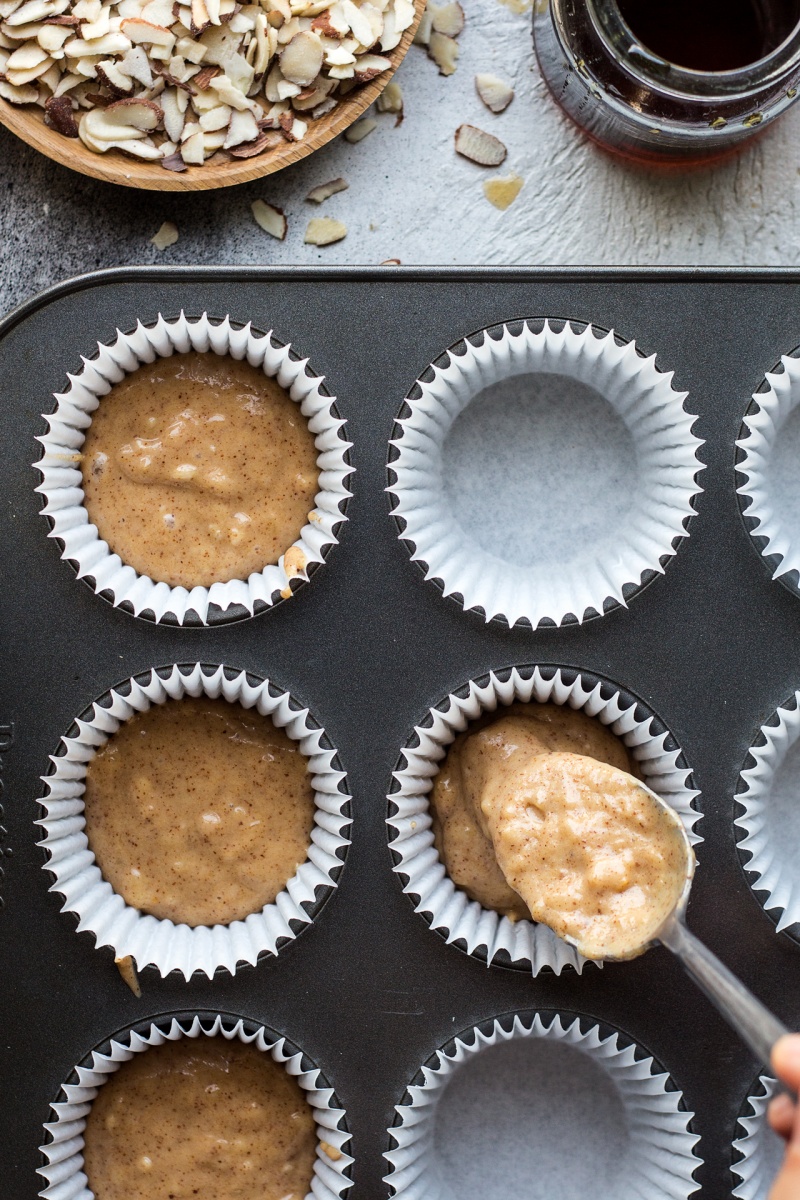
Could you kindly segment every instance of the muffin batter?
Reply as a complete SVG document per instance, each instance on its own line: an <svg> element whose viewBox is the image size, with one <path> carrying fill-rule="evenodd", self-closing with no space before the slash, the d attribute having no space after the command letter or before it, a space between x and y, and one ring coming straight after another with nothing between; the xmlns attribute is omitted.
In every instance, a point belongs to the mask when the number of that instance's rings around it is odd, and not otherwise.
<svg viewBox="0 0 800 1200"><path fill-rule="evenodd" d="M570 939L586 958L629 958L645 949L676 905L684 888L687 864L685 842L676 817L663 809L635 779L622 770L582 755L570 753L537 754L523 762L497 759L481 790L480 807L490 834L497 861L508 883L521 895L534 919L551 927L558 935Z"/></svg>
<svg viewBox="0 0 800 1200"><path fill-rule="evenodd" d="M565 706L534 703L512 705L498 714L491 714L472 724L451 746L435 780L431 798L435 844L450 878L474 900L514 920L532 916L522 898L508 883L497 860L480 800L487 782L497 770L510 771L535 755L565 751L588 756L637 775L638 770L623 743L596 719Z"/></svg>
<svg viewBox="0 0 800 1200"><path fill-rule="evenodd" d="M298 1083L266 1053L237 1041L202 1036L169 1042L134 1055L100 1089L88 1115L85 1132L85 1169L95 1200L270 1200L304 1200L310 1189L315 1159L316 1137L313 1113Z"/></svg>
<svg viewBox="0 0 800 1200"><path fill-rule="evenodd" d="M188 697L153 707L124 723L88 764L84 798L87 839L105 879L127 903L145 913L192 926L220 924L243 918L271 903L307 857L314 817L314 795L304 756L297 745L267 717L222 700Z"/></svg>
<svg viewBox="0 0 800 1200"><path fill-rule="evenodd" d="M277 561L298 536L313 505L319 478L313 436L299 408L277 382L246 362L210 353L192 353L157 359L116 384L100 402L87 432L82 454L84 501L90 520L111 549L139 573L172 586L205 586L248 576Z"/></svg>

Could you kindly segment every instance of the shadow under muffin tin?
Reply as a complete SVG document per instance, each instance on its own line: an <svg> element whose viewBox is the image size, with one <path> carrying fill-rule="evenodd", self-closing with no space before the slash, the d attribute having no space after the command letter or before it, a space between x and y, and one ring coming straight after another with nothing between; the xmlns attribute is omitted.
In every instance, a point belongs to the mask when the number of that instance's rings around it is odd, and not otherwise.
<svg viewBox="0 0 800 1200"><path fill-rule="evenodd" d="M576 1047L620 1057L671 1114L683 1157L676 1194L723 1200L737 1184L744 1111L760 1068L669 956L660 949L630 963L540 972L445 942L414 909L390 854L393 773L443 697L466 699L465 683L520 666L611 681L667 731L692 772L699 864L689 917L700 936L792 1027L800 1021L795 987L800 951L751 892L740 778L781 706L800 688L800 598L774 580L741 496L743 420L767 373L800 343L800 274L775 272L321 269L141 269L105 273L55 289L11 315L0 329L0 377L7 424L0 451L7 494L0 725L3 794L0 938L4 1031L0 1170L7 1200L32 1200L42 1188L44 1123L76 1064L129 1028L197 1011L264 1026L303 1050L333 1088L346 1117L353 1200L391 1195L398 1112L435 1064L494 1028L568 1032ZM155 624L105 603L79 582L46 533L33 463L53 400L97 342L179 314L251 323L308 356L346 425L352 497L325 564L295 595L249 619L203 627ZM195 663L266 679L315 715L346 774L350 845L341 875L312 920L276 953L208 977L140 971L141 999L128 990L105 947L61 908L41 846L41 777L73 721L118 683L173 664ZM690 415L678 439L690 452L687 503L665 555L582 613L556 608L542 620L501 619L420 561L397 508L398 434L436 372L486 338L541 336L547 327L561 341L589 336L650 366ZM538 410L547 431L530 493L551 500L542 535L551 552L586 508L585 538L600 514L605 554L643 464L587 382L571 425L569 383L553 375L561 409ZM524 496L532 430L520 424L525 396L508 384L495 422L481 392L497 384L487 376L473 394L481 403L444 444L444 485L458 528L503 564L521 548L535 561L536 518L527 512L502 546L486 542ZM431 1126L437 1179L421 1176L401 1194L450 1200L460 1178L455 1159L470 1111L469 1078L486 1079L483 1067L462 1081ZM590 1127L571 1179L612 1200L596 1127ZM505 1123L502 1149L481 1194L507 1196L515 1136ZM542 1088L559 1075L526 1034L525 1062ZM568 1104L554 1110L579 1122L567 1144L579 1156L581 1112ZM507 1112L489 1090L485 1124ZM537 405L547 391L549 362L541 362Z"/></svg>

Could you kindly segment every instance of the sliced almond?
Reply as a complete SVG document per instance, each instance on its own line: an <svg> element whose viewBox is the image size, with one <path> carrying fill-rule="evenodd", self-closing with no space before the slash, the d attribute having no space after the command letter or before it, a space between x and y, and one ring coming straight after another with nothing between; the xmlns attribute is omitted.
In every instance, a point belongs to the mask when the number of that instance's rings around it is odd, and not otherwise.
<svg viewBox="0 0 800 1200"><path fill-rule="evenodd" d="M63 95L58 97L52 96L45 102L45 113L44 120L46 125L69 138L79 138L78 124L75 119L72 102L68 96Z"/></svg>
<svg viewBox="0 0 800 1200"><path fill-rule="evenodd" d="M254 219L261 229L277 240L285 240L288 226L283 210L267 203L259 198L251 203L251 209Z"/></svg>
<svg viewBox="0 0 800 1200"><path fill-rule="evenodd" d="M377 127L378 123L374 118L367 117L357 121L346 130L344 134L345 140L352 144L358 143L371 133Z"/></svg>
<svg viewBox="0 0 800 1200"><path fill-rule="evenodd" d="M432 10L432 27L433 31L452 37L458 37L465 27L465 15L462 7L458 0L452 0L442 6L434 6Z"/></svg>
<svg viewBox="0 0 800 1200"><path fill-rule="evenodd" d="M359 83L365 83L376 77L392 66L392 60L383 56L365 54L357 57L354 67L354 78Z"/></svg>
<svg viewBox="0 0 800 1200"><path fill-rule="evenodd" d="M483 189L487 200L497 208L501 210L507 209L517 197L524 184L524 180L519 176L513 173L507 176L498 176L484 182Z"/></svg>
<svg viewBox="0 0 800 1200"><path fill-rule="evenodd" d="M37 102L39 95L38 89L32 85L14 86L4 79L0 79L0 97L16 105L25 105Z"/></svg>
<svg viewBox="0 0 800 1200"><path fill-rule="evenodd" d="M457 128L455 136L455 149L458 154L482 166L492 167L500 165L505 159L507 155L507 148L499 139L479 128L469 124L463 124Z"/></svg>
<svg viewBox="0 0 800 1200"><path fill-rule="evenodd" d="M258 138L260 131L255 117L250 110L244 111L233 111L223 148L227 150L243 144L249 144Z"/></svg>
<svg viewBox="0 0 800 1200"><path fill-rule="evenodd" d="M280 55L281 71L285 79L301 87L306 87L313 83L319 74L323 64L324 51L320 36L311 30L298 33L284 48Z"/></svg>
<svg viewBox="0 0 800 1200"><path fill-rule="evenodd" d="M199 129L183 141L181 148L181 155L184 161L188 165L202 165L205 160L205 150L202 130Z"/></svg>
<svg viewBox="0 0 800 1200"><path fill-rule="evenodd" d="M121 977L136 997L141 998L142 993L137 974L134 959L129 955L121 957L115 957L114 961L119 971Z"/></svg>
<svg viewBox="0 0 800 1200"><path fill-rule="evenodd" d="M166 47L171 49L175 46L176 37L170 28L157 25L139 18L130 18L121 22L120 32L134 44Z"/></svg>
<svg viewBox="0 0 800 1200"><path fill-rule="evenodd" d="M133 80L121 71L114 60L108 59L97 64L95 68L96 74L101 83L111 91L113 95L119 98L130 96L133 90Z"/></svg>
<svg viewBox="0 0 800 1200"><path fill-rule="evenodd" d="M514 89L505 81L494 74L477 74L475 78L476 89L481 100L490 111L497 114L503 112L509 105L514 97Z"/></svg>
<svg viewBox="0 0 800 1200"><path fill-rule="evenodd" d="M164 221L156 233L150 240L152 245L154 245L160 252L176 243L179 239L179 233L177 227L173 222Z"/></svg>
<svg viewBox="0 0 800 1200"><path fill-rule="evenodd" d="M424 11L414 36L414 44L421 45L427 47L429 44L432 31L433 15L430 3Z"/></svg>
<svg viewBox="0 0 800 1200"><path fill-rule="evenodd" d="M180 151L176 151L162 158L160 165L165 169L179 173L185 171L187 167Z"/></svg>
<svg viewBox="0 0 800 1200"><path fill-rule="evenodd" d="M450 36L434 31L432 31L428 47L428 53L438 67L441 75L451 76L455 71L460 52L457 42Z"/></svg>
<svg viewBox="0 0 800 1200"><path fill-rule="evenodd" d="M285 113L279 119L280 127L286 140L293 142L297 142L303 139L307 131L307 123L289 113Z"/></svg>
<svg viewBox="0 0 800 1200"><path fill-rule="evenodd" d="M396 126L402 123L404 113L402 89L396 81L390 81L378 97L376 102L376 106L379 112L395 113L397 117L395 124Z"/></svg>
<svg viewBox="0 0 800 1200"><path fill-rule="evenodd" d="M281 133L265 130L255 141L231 148L229 152L234 158L249 158L274 148L286 143Z"/></svg>
<svg viewBox="0 0 800 1200"><path fill-rule="evenodd" d="M23 4L5 19L5 23L9 26L23 26L31 23L45 20L49 17L58 16L64 13L69 6L69 0L28 0L28 3Z"/></svg>
<svg viewBox="0 0 800 1200"><path fill-rule="evenodd" d="M343 239L347 233L347 228L342 222L328 217L316 217L309 221L304 238L304 243L312 245L323 246L337 242Z"/></svg>
<svg viewBox="0 0 800 1200"><path fill-rule="evenodd" d="M340 177L312 188L306 197L306 201L317 204L321 204L333 195L348 189L349 185L346 180Z"/></svg>

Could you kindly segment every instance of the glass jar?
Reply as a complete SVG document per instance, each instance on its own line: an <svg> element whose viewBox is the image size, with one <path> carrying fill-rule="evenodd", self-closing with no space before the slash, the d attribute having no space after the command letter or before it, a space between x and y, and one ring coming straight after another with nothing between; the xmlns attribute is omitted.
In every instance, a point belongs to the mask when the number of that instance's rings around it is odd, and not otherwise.
<svg viewBox="0 0 800 1200"><path fill-rule="evenodd" d="M535 0L533 23L535 48L541 69L554 98L577 125L604 147L639 161L685 164L723 155L774 120L795 101L800 85L800 0L728 0L727 17L741 19L740 24L697 22L697 13L708 0L671 0L661 27L654 15L666 0ZM751 51L756 61L742 63L736 60ZM683 66L669 60L678 57L691 65ZM656 49L642 43L645 35Z"/></svg>

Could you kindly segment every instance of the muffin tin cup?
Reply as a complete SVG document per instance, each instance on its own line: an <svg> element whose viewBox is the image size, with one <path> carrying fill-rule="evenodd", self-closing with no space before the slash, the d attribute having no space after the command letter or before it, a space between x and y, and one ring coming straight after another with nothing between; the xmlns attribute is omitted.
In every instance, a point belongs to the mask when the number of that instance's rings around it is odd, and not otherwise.
<svg viewBox="0 0 800 1200"><path fill-rule="evenodd" d="M175 1017L116 1035L105 1048L93 1051L86 1065L76 1066L70 1079L62 1085L61 1098L50 1106L55 1119L44 1124L47 1140L40 1148L47 1163L38 1170L47 1183L39 1194L47 1200L95 1200L83 1167L83 1133L92 1102L107 1079L137 1054L183 1037L218 1036L254 1045L284 1067L306 1093L316 1121L318 1138L334 1150L333 1158L318 1145L313 1179L309 1196L321 1200L339 1200L353 1183L348 1174L353 1158L342 1149L350 1140L345 1111L339 1107L334 1091L325 1083L318 1068L303 1066L304 1055L283 1038L254 1023L217 1014L209 1020L199 1016Z"/></svg>
<svg viewBox="0 0 800 1200"><path fill-rule="evenodd" d="M97 593L135 615L175 624L203 624L250 615L289 597L320 563L337 540L336 531L346 519L343 509L350 494L344 483L352 472L348 460L349 443L343 435L344 421L336 414L335 399L324 392L322 378L307 371L308 360L297 357L290 346L279 343L270 332L260 336L248 324L238 328L227 315L221 322L212 322L206 313L195 321L182 314L170 322L160 314L153 325L138 324L132 333L119 332L111 345L98 344L97 352L76 375L68 375L71 384L65 393L56 394L56 412L45 416L50 431L39 438L44 454L35 465L43 480L36 490L45 498L42 513L51 523L50 536L62 544L62 554ZM79 457L92 414L115 383L154 359L192 351L213 353L247 361L277 380L299 407L315 439L320 478L312 516L302 528L287 561L288 546L277 562L243 579L187 589L152 580L125 563L99 536L85 508Z"/></svg>
<svg viewBox="0 0 800 1200"><path fill-rule="evenodd" d="M683 410L687 393L673 389L672 374L657 369L654 356L643 358L633 342L620 342L613 333L565 321L559 329L547 320L491 327L467 338L426 369L415 385L398 420L389 467L393 513L413 557L448 596L491 619L533 626L581 622L625 603L639 589L662 571L684 534L700 489L695 478L703 466L697 454L703 442L691 432L695 418ZM443 449L456 419L483 390L510 378L526 374L565 376L600 393L632 436L637 462L637 479L628 512L621 526L609 513L603 547L598 549L596 535L569 528L570 561L544 550L530 565L500 557L466 533L458 510L447 496ZM597 445L591 437L583 448L582 474L596 471ZM559 519L542 500L543 511L535 516L541 527ZM483 446L472 465L476 479L484 469ZM594 503L603 505L616 488L603 486Z"/></svg>
<svg viewBox="0 0 800 1200"><path fill-rule="evenodd" d="M694 1114L682 1109L682 1093L669 1086L669 1076L649 1057L632 1045L620 1047L618 1033L603 1034L598 1025L571 1015L534 1013L502 1018L473 1028L455 1038L423 1065L396 1111L396 1122L388 1132L395 1146L384 1155L391 1168L385 1179L395 1196L404 1200L449 1200L453 1194L436 1162L437 1109L447 1086L461 1067L473 1062L483 1051L515 1039L543 1039L572 1047L596 1063L614 1087L622 1103L630 1139L626 1164L624 1196L650 1200L683 1200L697 1189L692 1175L702 1161L693 1150L698 1140L688 1127ZM581 1128L564 1133L579 1157L583 1145ZM550 1166L559 1149L541 1146L542 1159ZM481 1113L487 1126L491 1125L491 1111ZM599 1119L603 1121L602 1106L598 1105Z"/></svg>
<svg viewBox="0 0 800 1200"><path fill-rule="evenodd" d="M763 390L755 393L744 419L741 436L737 441L737 458L736 469L742 479L737 491L741 510L754 543L772 572L772 577L780 580L796 592L800 589L800 529L792 530L781 517L781 500L770 480L770 468L774 452L784 426L800 402L800 360L792 355L783 355L776 369L765 376Z"/></svg>
<svg viewBox="0 0 800 1200"><path fill-rule="evenodd" d="M790 806L796 809L796 796L775 796L775 785L787 757L800 739L800 690L779 707L767 723L762 726L748 756L753 764L742 770L736 800L741 810L734 820L740 833L737 847L745 872L758 899L775 923L778 931L784 931L800 941L800 873L798 869L795 840L786 828L774 824L774 815Z"/></svg>
<svg viewBox="0 0 800 1200"><path fill-rule="evenodd" d="M554 703L581 710L607 726L626 744L641 770L647 784L679 813L693 844L701 840L693 829L701 814L692 807L699 793L692 787L691 773L673 737L634 697L626 696L613 684L593 674L560 667L541 665L508 668L471 681L431 710L402 752L403 765L394 772L393 790L389 794L390 847L398 874L416 909L445 940L488 962L524 967L536 975L547 968L559 975L567 965L581 971L586 960L548 927L525 919L514 922L472 900L451 881L435 847L428 795L448 747L477 717L516 702Z"/></svg>
<svg viewBox="0 0 800 1200"><path fill-rule="evenodd" d="M77 734L63 737L58 753L51 757L52 771L43 778L46 791L41 803L46 814L37 822L46 832L40 844L48 852L45 868L56 878L50 890L63 896L62 910L78 916L77 930L92 932L98 947L111 946L117 959L132 957L140 969L152 965L164 976L179 970L188 980L196 971L210 977L219 969L234 973L240 963L254 964L262 954L276 954L304 928L336 885L348 844L349 797L342 789L346 776L336 765L336 751L327 747L324 730L284 692L243 672L229 674L222 666L205 669L196 665L153 670L111 690L85 717L76 719ZM241 920L225 925L191 927L141 913L126 903L104 878L87 841L83 797L87 765L120 725L136 713L188 695L223 699L268 716L300 746L312 775L316 809L308 857L271 904Z"/></svg>
<svg viewBox="0 0 800 1200"><path fill-rule="evenodd" d="M775 1078L761 1074L748 1096L739 1117L738 1127L741 1131L732 1144L734 1158L731 1169L739 1181L731 1194L739 1200L766 1200L773 1184L783 1156L783 1144L767 1123L767 1109L777 1086Z"/></svg>

